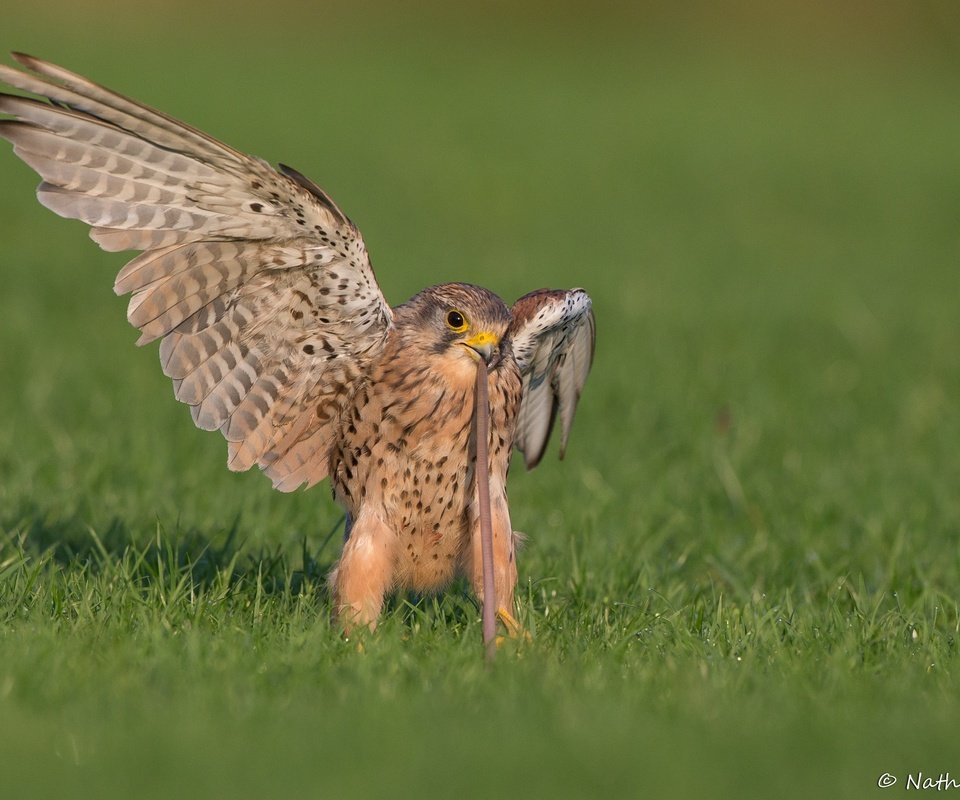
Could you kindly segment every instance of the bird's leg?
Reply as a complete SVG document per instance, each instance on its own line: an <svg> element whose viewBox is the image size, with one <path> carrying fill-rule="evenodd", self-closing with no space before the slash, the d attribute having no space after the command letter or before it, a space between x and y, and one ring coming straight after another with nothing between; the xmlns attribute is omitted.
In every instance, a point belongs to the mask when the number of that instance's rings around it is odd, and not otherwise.
<svg viewBox="0 0 960 800"><path fill-rule="evenodd" d="M517 635L521 628L514 618L514 593L517 580L517 573L513 532L511 527L505 493L491 483L491 515L493 538L493 574L497 605L496 614L512 635ZM484 596L481 541L479 519L478 515L471 513L471 539L464 555L464 571L470 580L476 596L482 601Z"/></svg>
<svg viewBox="0 0 960 800"><path fill-rule="evenodd" d="M375 514L361 512L353 523L338 563L328 578L332 593L334 618L338 620L348 635L353 627L366 625L373 631L382 608L384 598L393 581L395 566L395 549L396 537L386 524Z"/></svg>

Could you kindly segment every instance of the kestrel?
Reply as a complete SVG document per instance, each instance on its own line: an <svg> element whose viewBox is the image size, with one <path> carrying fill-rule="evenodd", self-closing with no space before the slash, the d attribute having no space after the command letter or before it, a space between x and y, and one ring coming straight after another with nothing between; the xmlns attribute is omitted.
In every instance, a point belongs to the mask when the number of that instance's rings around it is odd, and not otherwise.
<svg viewBox="0 0 960 800"><path fill-rule="evenodd" d="M583 290L539 290L522 297L510 309L494 292L461 282L430 287L392 309L380 291L359 230L322 189L294 169L245 155L185 124L50 63L17 53L13 57L31 73L0 65L0 80L48 101L0 94L0 134L43 179L36 193L41 203L57 214L89 223L93 239L106 251L143 251L118 273L116 293L131 294L127 319L141 331L138 345L160 339L160 365L201 430L219 430L228 442L228 466L237 472L258 465L282 492L313 485L328 477L348 520L343 551L329 578L335 613L345 627L375 624L390 591L435 592L464 574L482 599L473 412L478 359L488 364L490 484L496 594L504 619L510 620L516 581L515 542L507 504L506 480L512 448L522 451L528 469L540 462L557 415L561 424L561 458L593 355L596 328L589 297Z"/></svg>

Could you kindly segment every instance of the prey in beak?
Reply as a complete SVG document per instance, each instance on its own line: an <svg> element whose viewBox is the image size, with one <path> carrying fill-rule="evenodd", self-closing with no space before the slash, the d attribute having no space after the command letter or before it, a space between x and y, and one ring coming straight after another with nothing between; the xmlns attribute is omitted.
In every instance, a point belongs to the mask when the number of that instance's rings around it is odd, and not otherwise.
<svg viewBox="0 0 960 800"><path fill-rule="evenodd" d="M500 339L496 334L488 331L482 331L462 341L462 343L475 353L485 362L488 368L493 368L500 362L501 354L499 347Z"/></svg>

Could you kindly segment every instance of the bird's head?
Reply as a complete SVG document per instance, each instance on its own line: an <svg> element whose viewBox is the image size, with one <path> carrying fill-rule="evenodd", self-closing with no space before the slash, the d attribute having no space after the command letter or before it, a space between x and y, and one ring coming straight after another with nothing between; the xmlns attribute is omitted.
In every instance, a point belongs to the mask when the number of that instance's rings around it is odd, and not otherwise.
<svg viewBox="0 0 960 800"><path fill-rule="evenodd" d="M511 319L509 309L497 295L481 287L459 283L453 283L430 287L422 291L401 307L413 324L411 330L417 330L417 345L453 364L474 367L481 358L491 370L495 368L502 358L504 338Z"/></svg>

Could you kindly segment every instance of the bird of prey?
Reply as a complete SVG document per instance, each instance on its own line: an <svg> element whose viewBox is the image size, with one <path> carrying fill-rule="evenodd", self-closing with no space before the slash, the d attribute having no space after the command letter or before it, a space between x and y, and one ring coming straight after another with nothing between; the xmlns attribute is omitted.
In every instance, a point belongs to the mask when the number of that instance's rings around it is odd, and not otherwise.
<svg viewBox="0 0 960 800"><path fill-rule="evenodd" d="M28 72L0 64L0 81L49 101L0 93L0 134L42 178L36 195L54 213L92 225L91 236L105 251L143 251L119 271L114 290L129 295L128 320L141 331L138 345L160 339L160 365L201 430L219 430L228 442L228 465L233 471L259 466L282 492L330 479L335 497L348 513L343 551L329 578L334 610L344 628L376 625L386 595L393 591L435 592L464 574L482 600L473 396L479 358L487 362L490 405L489 470L496 595L502 620L511 624L516 580L515 541L507 504L506 480L512 448L522 451L528 469L540 462L557 416L560 420L562 457L576 406L593 359L595 323L589 297L582 289L533 291L509 307L492 291L459 282L433 286L394 308L382 296L359 230L319 186L293 169L248 156L181 122L53 64L20 53L13 56Z"/></svg>

